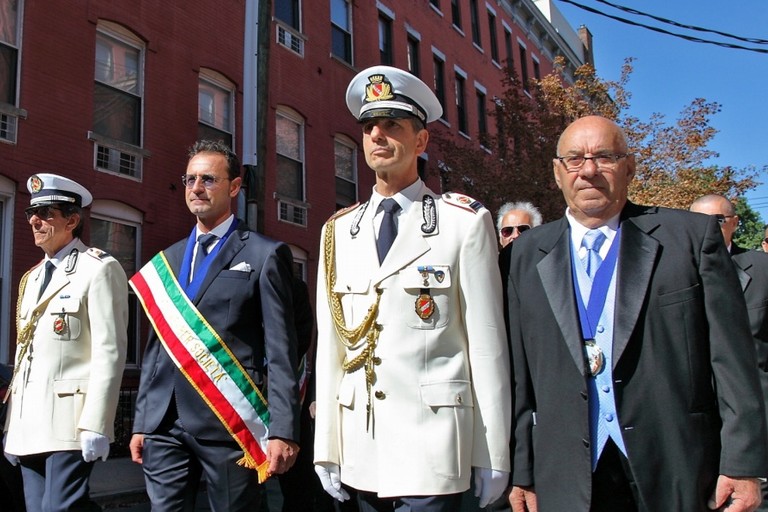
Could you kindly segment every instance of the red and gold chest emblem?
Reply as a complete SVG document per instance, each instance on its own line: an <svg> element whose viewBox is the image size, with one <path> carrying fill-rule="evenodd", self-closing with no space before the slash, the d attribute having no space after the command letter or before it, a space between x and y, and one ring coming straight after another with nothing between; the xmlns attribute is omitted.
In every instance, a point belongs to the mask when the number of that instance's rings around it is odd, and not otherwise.
<svg viewBox="0 0 768 512"><path fill-rule="evenodd" d="M429 293L421 293L417 298L415 302L415 309L416 313L421 319L425 320L430 318L433 314L436 308L436 306L432 297Z"/></svg>
<svg viewBox="0 0 768 512"><path fill-rule="evenodd" d="M53 326L53 330L55 334L60 335L64 333L67 329L67 325L65 319L63 315L61 315L54 320Z"/></svg>

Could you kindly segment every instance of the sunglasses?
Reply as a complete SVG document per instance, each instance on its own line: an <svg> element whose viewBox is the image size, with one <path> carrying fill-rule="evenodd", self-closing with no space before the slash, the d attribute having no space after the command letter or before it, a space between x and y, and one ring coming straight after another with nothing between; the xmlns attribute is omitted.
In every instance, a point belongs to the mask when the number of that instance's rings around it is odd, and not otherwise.
<svg viewBox="0 0 768 512"><path fill-rule="evenodd" d="M734 215L715 214L714 216L719 224L721 225L725 224L726 220L729 218L734 217Z"/></svg>
<svg viewBox="0 0 768 512"><path fill-rule="evenodd" d="M49 220L55 217L53 211L56 210L61 211L61 209L57 207L51 206L41 206L37 207L29 207L25 209L25 215L28 222L34 216L36 216L42 220Z"/></svg>
<svg viewBox="0 0 768 512"><path fill-rule="evenodd" d="M511 236L516 229L518 233L522 233L532 228L527 224L522 224L517 226L505 226L501 228L500 232L503 237L507 237Z"/></svg>
<svg viewBox="0 0 768 512"><path fill-rule="evenodd" d="M211 189L220 181L225 180L229 180L229 178L224 178L218 177L208 174L198 175L186 174L181 177L183 183L186 188L190 189L194 187L199 178L202 182L203 186L207 189Z"/></svg>

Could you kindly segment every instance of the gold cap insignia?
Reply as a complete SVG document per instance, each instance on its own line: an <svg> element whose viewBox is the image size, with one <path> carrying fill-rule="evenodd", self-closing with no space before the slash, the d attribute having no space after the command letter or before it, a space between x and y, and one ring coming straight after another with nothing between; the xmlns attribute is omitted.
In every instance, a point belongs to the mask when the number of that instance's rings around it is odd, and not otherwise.
<svg viewBox="0 0 768 512"><path fill-rule="evenodd" d="M385 74L376 74L368 77L369 83L366 87L366 93L365 102L371 102L389 100L393 99L395 97L392 93L392 84L386 80Z"/></svg>
<svg viewBox="0 0 768 512"><path fill-rule="evenodd" d="M41 179L37 176L33 176L30 180L30 186L32 193L37 193L41 191L43 187L43 183Z"/></svg>

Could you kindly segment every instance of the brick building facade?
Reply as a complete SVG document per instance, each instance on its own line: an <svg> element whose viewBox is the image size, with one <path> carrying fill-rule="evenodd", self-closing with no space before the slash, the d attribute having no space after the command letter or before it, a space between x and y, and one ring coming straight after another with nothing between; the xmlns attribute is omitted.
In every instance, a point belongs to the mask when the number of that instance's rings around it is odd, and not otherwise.
<svg viewBox="0 0 768 512"><path fill-rule="evenodd" d="M587 29L574 32L549 0L378 0L369 2L298 0L273 0L271 13L262 13L265 4L256 0L210 0L113 2L108 0L0 0L0 363L12 360L16 293L21 275L43 257L35 246L23 210L30 203L25 180L35 172L58 172L81 182L93 192L94 203L86 214L85 240L116 255L130 276L158 251L188 234L194 220L185 207L182 181L188 147L199 137L223 137L242 157L248 187L236 203L238 215L266 234L291 244L299 273L314 287L321 225L337 208L368 197L374 181L360 152L361 130L345 107L344 95L348 82L361 69L381 62L408 69L436 88L445 108L444 118L429 127L454 137L477 142L481 131L495 132L486 112L501 89L503 66L513 65L521 78L547 75L555 55L565 56L568 72L591 59ZM147 325L133 297L127 380L134 382ZM420 161L425 180L437 191L440 156L431 149Z"/></svg>

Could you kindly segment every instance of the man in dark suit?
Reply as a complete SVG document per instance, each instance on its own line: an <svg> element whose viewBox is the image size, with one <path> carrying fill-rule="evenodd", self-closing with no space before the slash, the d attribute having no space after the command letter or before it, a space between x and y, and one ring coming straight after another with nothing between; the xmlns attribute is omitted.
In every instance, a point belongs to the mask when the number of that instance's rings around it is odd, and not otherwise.
<svg viewBox="0 0 768 512"><path fill-rule="evenodd" d="M153 510L192 510L201 474L205 479L212 511L259 511L260 490L257 481L257 468L259 480L288 471L297 456L298 423L297 346L292 303L292 259L289 247L253 232L231 213L231 204L241 187L240 163L228 147L218 142L200 141L190 150L190 159L183 178L187 205L198 221L190 236L159 254L131 280L155 329L151 332L143 360L131 448L133 461L142 463ZM269 392L268 406L264 401L265 387Z"/></svg>
<svg viewBox="0 0 768 512"><path fill-rule="evenodd" d="M758 478L766 476L766 425L743 295L715 219L680 211L634 205L627 200L627 190L636 168L621 128L606 118L591 116L574 121L560 136L553 174L568 205L564 218L542 226L517 240L511 253L509 285L509 331L513 357L515 425L511 503L514 511L651 511L702 512L711 509L753 511L760 501Z"/></svg>
<svg viewBox="0 0 768 512"><path fill-rule="evenodd" d="M749 320L757 356L758 373L764 397L768 397L768 254L761 251L746 250L733 243L733 236L738 226L738 218L735 214L733 205L724 195L710 194L697 199L690 207L691 211L714 216L719 223L725 244L731 254L746 301ZM764 481L761 485L763 500L758 510L768 512L768 485Z"/></svg>

